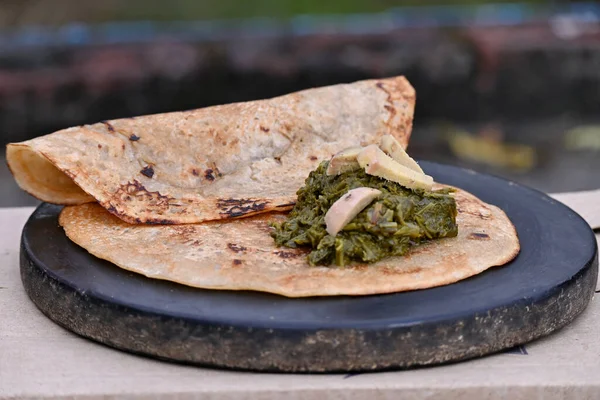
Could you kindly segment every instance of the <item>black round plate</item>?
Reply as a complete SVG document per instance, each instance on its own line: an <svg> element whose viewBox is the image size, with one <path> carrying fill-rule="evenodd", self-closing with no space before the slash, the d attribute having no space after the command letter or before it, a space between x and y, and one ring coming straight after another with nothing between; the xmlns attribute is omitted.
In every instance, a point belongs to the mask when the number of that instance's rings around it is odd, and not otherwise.
<svg viewBox="0 0 600 400"><path fill-rule="evenodd" d="M521 252L514 261L455 284L424 290L376 296L292 299L264 293L202 290L144 277L124 270L94 257L68 239L56 220L61 207L44 204L37 209L23 228L21 253L21 273L25 288L33 302L52 320L74 332L116 348L159 358L202 365L261 371L282 371L305 372L380 370L441 363L485 355L543 336L569 323L586 307L594 292L598 271L597 245L593 232L582 218L570 209L539 192L498 178L444 165L422 162L424 169L438 181L460 187L503 209L515 224L521 243Z"/></svg>

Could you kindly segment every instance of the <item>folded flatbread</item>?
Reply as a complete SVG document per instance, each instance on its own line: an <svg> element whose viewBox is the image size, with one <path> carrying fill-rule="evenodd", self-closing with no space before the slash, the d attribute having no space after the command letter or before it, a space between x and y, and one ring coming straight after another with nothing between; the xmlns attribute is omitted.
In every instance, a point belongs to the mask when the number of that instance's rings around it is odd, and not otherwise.
<svg viewBox="0 0 600 400"><path fill-rule="evenodd" d="M109 121L68 129L7 147L7 159L18 185L43 201L66 205L58 219L68 238L92 254L117 266L150 277L208 289L264 291L291 297L376 294L428 288L453 283L509 261L520 251L515 229L504 212L459 189L455 192L459 236L426 242L412 248L407 256L387 258L370 265L354 264L343 268L310 266L306 259L307 249L277 248L268 223L286 218L280 211L289 210L296 200L296 192L319 163L345 148L378 143L383 135L392 134L406 149L412 126L415 92L405 78L397 77L307 90L272 99L219 106L196 110Z"/></svg>
<svg viewBox="0 0 600 400"><path fill-rule="evenodd" d="M270 211L287 210L293 206L296 192L310 172L323 160L344 148L375 143L385 134L391 134L406 148L410 136L416 92L403 76L311 89L267 100L224 105L195 110L115 120L66 129L25 142L9 144L7 150L7 163L21 188L41 200L55 204L74 205L96 201L109 212L130 223L178 224L237 218Z"/></svg>
<svg viewBox="0 0 600 400"><path fill-rule="evenodd" d="M306 260L307 249L278 248L270 236L269 222L280 220L285 217L278 213L270 213L232 221L217 221L200 224L160 226L126 224L96 204L88 204L65 207L61 213L59 220L69 238L95 256L109 261L122 268L153 278L172 281L193 287L226 290L249 290L275 293L289 297L378 294L428 288L453 283L480 273L493 266L503 265L514 258L520 249L515 229L503 211L482 201L468 193L458 189L455 195L458 211L459 236L427 242L413 248L407 256L388 258L370 265L355 264L341 268L310 266Z"/></svg>

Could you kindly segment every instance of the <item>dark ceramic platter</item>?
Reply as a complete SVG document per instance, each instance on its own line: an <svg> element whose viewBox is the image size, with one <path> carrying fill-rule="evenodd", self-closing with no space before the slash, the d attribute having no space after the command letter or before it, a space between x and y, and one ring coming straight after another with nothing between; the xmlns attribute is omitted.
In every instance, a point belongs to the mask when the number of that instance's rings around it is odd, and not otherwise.
<svg viewBox="0 0 600 400"><path fill-rule="evenodd" d="M118 268L108 262L96 258L68 240L56 221L60 207L43 204L33 214L22 231L21 272L24 286L31 299L49 318L75 333L119 349L164 359L208 366L264 371L321 372L340 372L391 369L436 364L481 356L527 342L557 330L571 321L587 306L594 292L598 271L597 246L593 231L576 213L541 193L498 178L458 168L423 162L424 169L438 181L458 186L503 209L515 224L521 243L521 252L513 262L452 285L425 290L377 296L291 299L264 293L200 290L164 281L153 280Z"/></svg>

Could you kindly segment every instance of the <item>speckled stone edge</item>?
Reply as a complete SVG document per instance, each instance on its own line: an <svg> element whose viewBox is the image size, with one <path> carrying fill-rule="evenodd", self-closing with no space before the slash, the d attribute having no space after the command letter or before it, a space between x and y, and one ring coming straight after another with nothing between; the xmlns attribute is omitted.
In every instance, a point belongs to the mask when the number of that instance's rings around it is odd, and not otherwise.
<svg viewBox="0 0 600 400"><path fill-rule="evenodd" d="M598 253L577 275L549 292L506 306L434 324L424 324L407 327L391 327L381 330L338 329L326 330L265 329L233 326L208 325L185 319L153 314L140 310L125 308L75 290L49 274L39 265L28 251L22 239L20 260L22 281L29 297L44 314L58 324L79 335L118 349L155 358L204 366L242 370L273 372L355 372L398 369L460 361L493 353L539 338L559 329L573 320L586 308L593 296L598 274Z"/></svg>

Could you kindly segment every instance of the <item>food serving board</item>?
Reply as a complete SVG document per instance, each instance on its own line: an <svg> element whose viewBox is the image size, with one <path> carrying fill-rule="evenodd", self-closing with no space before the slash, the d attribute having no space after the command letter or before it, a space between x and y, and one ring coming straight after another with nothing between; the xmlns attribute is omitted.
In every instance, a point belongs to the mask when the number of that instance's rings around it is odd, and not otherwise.
<svg viewBox="0 0 600 400"><path fill-rule="evenodd" d="M421 167L439 182L457 186L504 210L517 228L521 246L520 254L511 262L454 284L423 290L391 294L353 297L347 296L296 299L258 292L201 290L165 281L151 279L119 268L95 257L69 240L58 223L59 206L40 204L23 229L21 247L21 277L28 295L41 311L55 322L80 335L118 349L163 359L206 366L261 371L301 372L341 372L395 369L458 361L493 353L546 335L566 325L585 309L593 295L598 273L597 245L594 234L585 221L572 210L542 193L499 178L445 165L423 162Z"/></svg>

